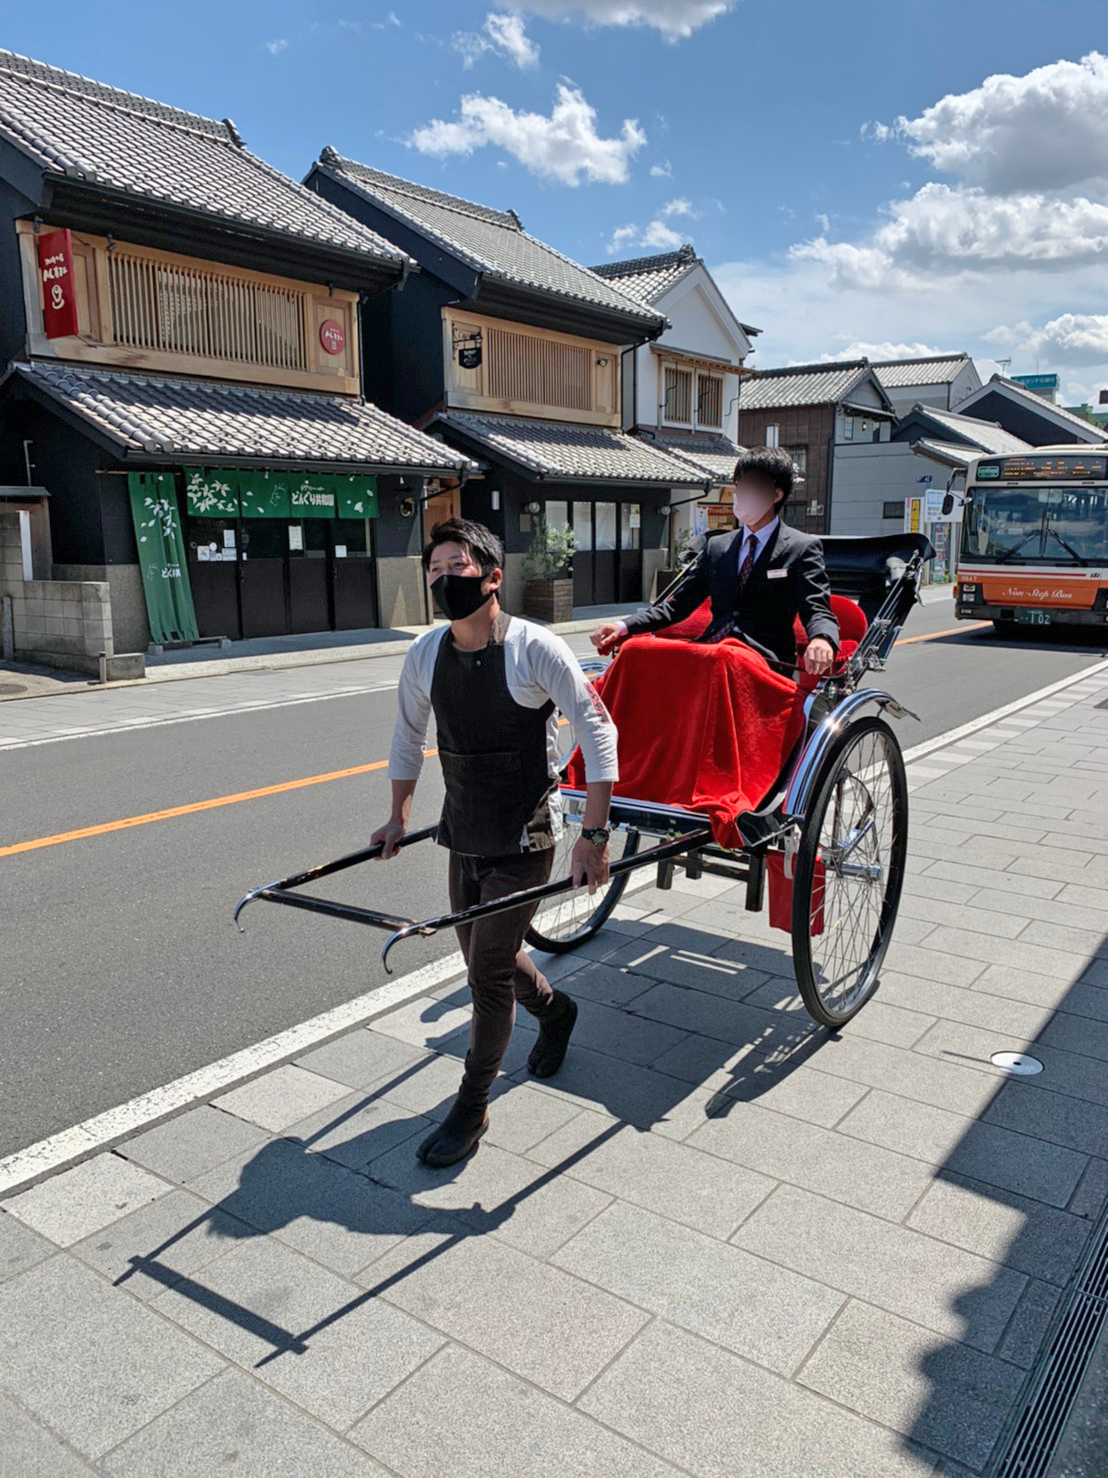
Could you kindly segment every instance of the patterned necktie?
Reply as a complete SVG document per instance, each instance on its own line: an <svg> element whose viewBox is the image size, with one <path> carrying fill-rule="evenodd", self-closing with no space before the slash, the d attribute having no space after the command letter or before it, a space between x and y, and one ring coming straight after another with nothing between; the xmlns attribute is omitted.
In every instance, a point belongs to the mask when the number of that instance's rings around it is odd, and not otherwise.
<svg viewBox="0 0 1108 1478"><path fill-rule="evenodd" d="M738 586L740 591L744 588L751 573L757 547L757 540L755 534L751 533L747 536L746 547L738 575Z"/></svg>

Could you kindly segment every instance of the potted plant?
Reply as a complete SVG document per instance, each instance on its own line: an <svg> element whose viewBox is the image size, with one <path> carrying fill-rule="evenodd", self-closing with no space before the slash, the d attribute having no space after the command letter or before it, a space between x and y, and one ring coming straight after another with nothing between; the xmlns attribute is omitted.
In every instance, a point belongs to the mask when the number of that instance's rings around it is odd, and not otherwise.
<svg viewBox="0 0 1108 1478"><path fill-rule="evenodd" d="M574 551L574 536L571 529L551 527L543 517L537 517L530 547L524 560L524 615L550 623L572 620L573 582L570 567Z"/></svg>

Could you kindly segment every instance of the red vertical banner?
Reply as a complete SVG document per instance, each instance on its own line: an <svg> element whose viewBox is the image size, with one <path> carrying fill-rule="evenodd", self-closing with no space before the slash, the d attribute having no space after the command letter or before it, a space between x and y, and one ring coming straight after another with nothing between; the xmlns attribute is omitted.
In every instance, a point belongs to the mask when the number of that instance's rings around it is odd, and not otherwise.
<svg viewBox="0 0 1108 1478"><path fill-rule="evenodd" d="M41 233L36 239L39 269L42 288L45 331L48 339L76 335L78 331L78 316L73 267L71 233L67 228Z"/></svg>

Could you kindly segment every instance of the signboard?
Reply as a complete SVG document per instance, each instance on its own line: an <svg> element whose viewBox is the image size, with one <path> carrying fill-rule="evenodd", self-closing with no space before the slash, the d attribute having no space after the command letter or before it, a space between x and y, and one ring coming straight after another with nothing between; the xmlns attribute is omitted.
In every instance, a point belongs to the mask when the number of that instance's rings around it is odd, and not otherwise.
<svg viewBox="0 0 1108 1478"><path fill-rule="evenodd" d="M186 508L190 517L231 518L332 518L368 519L378 517L377 476L293 473L185 467Z"/></svg>
<svg viewBox="0 0 1108 1478"><path fill-rule="evenodd" d="M319 335L321 344L326 353L333 355L339 355L344 352L346 340L345 329L341 323L333 319L329 319L320 324Z"/></svg>
<svg viewBox="0 0 1108 1478"><path fill-rule="evenodd" d="M190 517L238 517L239 503L235 482L235 474L206 469L185 468L186 510Z"/></svg>
<svg viewBox="0 0 1108 1478"><path fill-rule="evenodd" d="M1039 395L1052 395L1058 392L1061 379L1057 373L1037 373L1035 374L1018 374L1010 376L1012 380Z"/></svg>
<svg viewBox="0 0 1108 1478"><path fill-rule="evenodd" d="M479 345L475 347L467 347L460 349L458 357L460 367L465 370L473 370L479 367L482 361L482 350Z"/></svg>
<svg viewBox="0 0 1108 1478"><path fill-rule="evenodd" d="M930 524L948 522L955 518L958 505L956 500L950 513L943 513L943 505L946 494L941 490L929 490L926 494L925 519Z"/></svg>
<svg viewBox="0 0 1108 1478"><path fill-rule="evenodd" d="M1040 455L1032 454L1005 458L998 462L980 463L977 472L977 480L994 479L1023 482L1034 481L1067 481L1089 479L1105 479L1108 475L1108 455L1071 454L1065 453Z"/></svg>
<svg viewBox="0 0 1108 1478"><path fill-rule="evenodd" d="M36 244L43 298L44 325L47 338L52 339L76 335L78 331L78 319L73 267L71 233L67 228L43 233L36 238Z"/></svg>
<svg viewBox="0 0 1108 1478"><path fill-rule="evenodd" d="M904 532L921 533L925 510L925 503L923 498L918 496L912 496L905 499Z"/></svg>

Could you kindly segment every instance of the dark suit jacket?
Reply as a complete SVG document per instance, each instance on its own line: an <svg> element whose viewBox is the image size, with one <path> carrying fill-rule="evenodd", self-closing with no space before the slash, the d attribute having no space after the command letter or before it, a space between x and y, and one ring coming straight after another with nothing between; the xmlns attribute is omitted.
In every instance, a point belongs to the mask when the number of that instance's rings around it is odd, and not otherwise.
<svg viewBox="0 0 1108 1478"><path fill-rule="evenodd" d="M686 619L710 596L712 621L704 639L719 639L731 630L746 637L752 645L790 665L796 661L796 643L792 622L798 614L810 638L825 637L837 648L840 633L830 605L830 590L820 539L779 523L756 561L741 594L738 585L738 556L741 545L741 530L713 537L678 584L655 604L624 618L630 635L651 632Z"/></svg>

